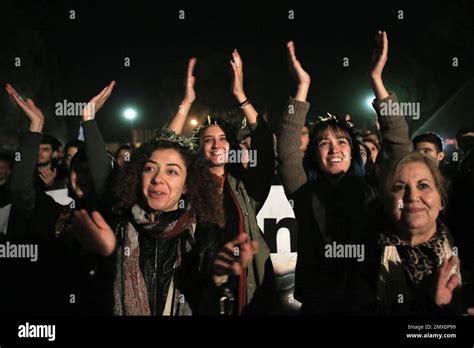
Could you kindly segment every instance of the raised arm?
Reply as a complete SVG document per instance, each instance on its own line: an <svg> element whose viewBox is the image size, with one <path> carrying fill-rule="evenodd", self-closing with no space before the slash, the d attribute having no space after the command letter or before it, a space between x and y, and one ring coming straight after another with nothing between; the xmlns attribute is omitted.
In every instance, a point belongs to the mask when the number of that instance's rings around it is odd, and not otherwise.
<svg viewBox="0 0 474 348"><path fill-rule="evenodd" d="M240 107L243 111L246 118L248 124L253 124L257 123L257 117L258 113L248 99L244 91L243 80L243 62L237 50L235 48L232 54L232 59L230 62L233 72L232 93L237 101Z"/></svg>
<svg viewBox="0 0 474 348"><path fill-rule="evenodd" d="M85 145L85 150L87 155L87 159L95 190L99 198L102 194L105 186L105 182L111 169L109 157L107 153L106 146L95 119L96 114L101 108L110 96L115 85L115 81L112 81L108 86L103 89L100 93L91 99L84 109L82 117L83 122Z"/></svg>
<svg viewBox="0 0 474 348"><path fill-rule="evenodd" d="M183 100L179 106L178 110L170 123L168 128L169 128L178 134L181 134L185 124L187 116L192 105L195 99L195 89L194 91L195 78L193 75L194 68L196 63L196 58L191 58L188 63L188 67L185 84L185 95Z"/></svg>
<svg viewBox="0 0 474 348"><path fill-rule="evenodd" d="M259 115L257 111L247 98L244 89L243 82L244 78L243 71L243 62L237 50L232 51L232 59L230 62L232 68L233 74L232 93L236 99L244 113L250 131L251 143L251 150L256 154L254 163L250 164L246 170L245 180L245 184L248 194L259 204L263 204L269 192L274 174L275 168L275 157L273 145L273 136L268 126L263 117Z"/></svg>
<svg viewBox="0 0 474 348"><path fill-rule="evenodd" d="M374 49L372 53L372 58L369 70L370 78L370 82L376 98L379 100L382 100L389 96L382 79L382 73L388 58L388 42L387 33L384 31L378 31L378 32L375 38L378 47Z"/></svg>
<svg viewBox="0 0 474 348"><path fill-rule="evenodd" d="M370 82L376 98L373 102L373 106L377 114L377 119L380 131L382 135L382 156L378 156L382 160L393 157L396 157L405 152L410 151L411 145L409 137L409 130L404 116L400 114L394 115L390 113L391 105L396 105L398 102L395 93L389 93L386 89L383 82L382 75L384 68L388 58L388 40L386 31L379 31L376 36L377 47L373 52L369 73L370 77Z"/></svg>
<svg viewBox="0 0 474 348"><path fill-rule="evenodd" d="M309 74L302 68L301 64L297 58L295 52L295 47L293 41L287 42L287 48L289 68L290 72L294 77L298 84L297 91L294 99L302 102L306 102L307 96L309 89L311 80Z"/></svg>
<svg viewBox="0 0 474 348"><path fill-rule="evenodd" d="M300 148L301 144L301 132L304 126L307 113L310 105L306 101L306 99L310 84L310 76L302 67L295 54L295 48L293 42L288 42L287 46L290 71L296 79L298 86L295 98L290 98L288 105L283 116L277 144L279 163L278 169L281 175L283 183L287 194L292 194L308 181L303 165Z"/></svg>
<svg viewBox="0 0 474 348"><path fill-rule="evenodd" d="M20 160L16 162L11 175L12 179L11 183L12 203L16 208L30 213L34 209L36 201L36 194L34 186L34 176L38 155L39 146L43 135L42 132L44 124L44 116L40 109L38 109L32 100L28 98L25 102L11 85L7 83L6 90L12 99L24 112L30 121L29 132L23 135L20 146Z"/></svg>

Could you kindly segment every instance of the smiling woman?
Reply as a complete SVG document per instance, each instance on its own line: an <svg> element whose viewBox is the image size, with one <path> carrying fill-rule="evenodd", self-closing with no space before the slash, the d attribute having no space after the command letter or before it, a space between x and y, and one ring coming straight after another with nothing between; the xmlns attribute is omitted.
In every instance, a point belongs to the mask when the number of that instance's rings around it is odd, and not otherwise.
<svg viewBox="0 0 474 348"><path fill-rule="evenodd" d="M210 175L207 162L200 156L196 156L176 143L160 140L142 146L133 152L129 162L125 163L123 170L112 185L112 193L115 204L111 207L114 214L123 215L128 213L134 204L139 204L148 211L155 214L179 209L185 201L192 205L199 219L208 222L220 224L223 218L208 208L217 204L213 201L215 196L207 193L217 192L216 183Z"/></svg>
<svg viewBox="0 0 474 348"><path fill-rule="evenodd" d="M115 263L113 272L113 314L118 315L191 315L199 311L204 305L200 302L205 278L211 262L210 257L217 252L213 243L216 239L214 235L196 227L197 224L222 224L223 217L208 208L216 205L218 187L207 166L207 161L176 142L159 138L133 151L130 161L126 163L112 184L112 215L105 221L98 212L92 212L93 223L84 210L77 215L78 238L81 243L92 252L107 256L115 253Z"/></svg>
<svg viewBox="0 0 474 348"><path fill-rule="evenodd" d="M440 220L440 214L445 208L445 196L442 177L436 165L429 157L417 152L411 152L386 165L380 176L386 178L383 185L386 207L391 217L391 223L380 236L379 243L381 247L381 263L379 271L378 297L378 309L383 314L430 314L443 313L462 314L458 293L461 282L460 266L457 256L457 249L447 228Z"/></svg>
<svg viewBox="0 0 474 348"><path fill-rule="evenodd" d="M178 202L185 189L185 182L187 173L186 166L183 159L179 153L172 149L164 149L160 150L155 150L144 166L142 175L143 193L147 206L154 210L164 212L174 210L178 208Z"/></svg>
<svg viewBox="0 0 474 348"><path fill-rule="evenodd" d="M378 203L376 193L376 182L366 175L361 149L365 149L359 137L355 133L349 119L343 119L329 114L320 116L311 132L309 144L303 160L301 158L302 134L310 104L306 101L312 79L297 58L294 42L287 42L290 71L295 77L298 86L294 98L290 98L287 110L283 116L278 141L279 170L285 190L294 203L295 216L298 223L298 257L295 274L295 299L302 303L301 312L307 314L331 315L366 314L373 311L371 286L367 286L364 273L359 265L372 259L366 255L361 263L350 258L340 261L323 251L334 243L341 246L372 245L363 250L370 254L375 247L377 235L372 236L372 226L377 220ZM380 160L395 157L409 150L410 146L407 123L402 116L381 117L379 107L396 96L386 91L381 75L387 59L388 43L387 34L380 31L377 35L378 49L374 53L370 76L376 98L372 104L376 112L383 139L383 145ZM364 295L359 299L353 289Z"/></svg>

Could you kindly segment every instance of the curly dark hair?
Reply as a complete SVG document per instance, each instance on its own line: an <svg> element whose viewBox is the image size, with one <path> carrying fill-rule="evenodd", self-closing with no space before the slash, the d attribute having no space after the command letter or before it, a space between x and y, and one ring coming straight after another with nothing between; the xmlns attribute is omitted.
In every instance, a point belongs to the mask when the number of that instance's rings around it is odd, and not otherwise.
<svg viewBox="0 0 474 348"><path fill-rule="evenodd" d="M179 153L185 164L187 169L186 184L186 192L183 196L186 202L192 206L197 216L198 222L214 223L220 226L224 226L224 217L218 208L222 205L220 201L221 197L219 193L220 188L218 183L212 176L207 162L203 156L199 154L192 153L182 147L176 143L164 140L155 140L140 147L133 150L130 161L125 164L123 170L113 178L111 193L113 201L112 212L119 215L124 215L129 213L132 206L137 203L142 201L142 174L144 166L155 150L170 149L174 149Z"/></svg>

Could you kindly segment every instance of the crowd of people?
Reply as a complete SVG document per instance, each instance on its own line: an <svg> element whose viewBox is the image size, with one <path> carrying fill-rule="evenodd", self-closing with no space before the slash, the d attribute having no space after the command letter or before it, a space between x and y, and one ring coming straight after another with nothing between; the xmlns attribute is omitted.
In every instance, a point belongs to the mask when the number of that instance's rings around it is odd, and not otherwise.
<svg viewBox="0 0 474 348"><path fill-rule="evenodd" d="M0 154L0 208L12 204L2 243L12 245L38 245L38 262L3 257L0 262L4 279L1 311L6 314L184 315L278 315L274 271L267 241L257 222L257 214L268 196L272 184L281 183L293 204L298 230L294 298L302 304L298 313L322 315L461 315L474 314L474 277L472 205L474 194L474 127L460 130L457 137L458 161L446 161L443 140L435 133L420 134L411 140L404 115L386 115L381 110L386 103L398 103L396 93L387 91L382 76L388 55L387 32L377 32L377 45L370 67L369 80L373 90L378 132L366 134L348 116L343 118L328 114L309 121L307 97L312 80L297 57L294 42L287 43L289 67L297 85L295 96L290 97L278 130L273 132L245 94L243 61L236 49L230 54L233 77L231 92L244 119L245 131L221 117L208 117L191 137L181 135L195 97L195 57L189 60L183 101L166 127L156 133L155 139L140 146L123 145L113 154L108 152L96 119L115 86L114 80L89 102L82 115L84 141L73 139L64 146L54 137L43 133L45 118L32 99L22 99L12 85L6 85L6 91L30 121L29 130L22 135L19 149L14 155ZM59 204L46 192L66 188L72 203ZM250 151L257 153L256 162L249 164ZM354 250L362 251L355 258Z"/></svg>

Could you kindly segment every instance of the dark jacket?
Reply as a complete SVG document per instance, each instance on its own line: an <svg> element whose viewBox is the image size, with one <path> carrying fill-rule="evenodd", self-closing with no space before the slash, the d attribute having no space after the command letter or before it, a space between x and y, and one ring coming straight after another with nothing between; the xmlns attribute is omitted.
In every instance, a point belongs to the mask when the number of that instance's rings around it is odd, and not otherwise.
<svg viewBox="0 0 474 348"><path fill-rule="evenodd" d="M257 153L256 166L244 169L241 164L233 164L227 165L227 184L243 215L245 232L249 234L251 239L259 242L259 249L247 271L247 303L249 304L253 301L251 312L261 312L270 310L267 304L267 298L271 298L273 291L264 289L271 289L273 278L273 269L270 258L270 252L262 233L257 223L256 217L259 210L264 203L270 189L274 175L275 156L273 146L273 136L266 122L263 117L258 116L256 124L249 124L251 141L251 149ZM237 222L229 225L221 239L222 245L238 236L238 219L233 220ZM227 205L226 216L234 216L233 208ZM257 292L258 300L252 301ZM232 197L227 197L229 202ZM265 296L260 295L263 291ZM223 198L226 199L226 193Z"/></svg>
<svg viewBox="0 0 474 348"><path fill-rule="evenodd" d="M440 255L436 250L423 247L417 249L436 264L431 274L425 274L420 282L412 281L404 264L418 257L409 256L405 254L411 247L406 245L402 246L386 242L396 229L389 223L381 236L381 242L377 252L378 263L372 270L378 281L377 290L377 296L378 300L376 313L382 315L461 315L465 313L464 302L462 294L465 284L462 278L462 285L454 289L452 298L449 304L441 307L436 304L434 299L438 278L439 260L456 251L452 236L446 226L438 221L437 227L438 233L442 231L446 234L446 239L443 244L443 251ZM461 272L464 266L461 262L460 266ZM399 258L402 262L396 262Z"/></svg>
<svg viewBox="0 0 474 348"><path fill-rule="evenodd" d="M308 181L299 150L300 142L300 132L304 125L306 115L309 108L309 103L297 101L290 98L288 110L293 110L291 114L287 112L283 117L278 144L278 148L280 164L278 168L281 174L284 186L289 198L294 200L295 215L298 222L298 258L295 277L295 298L302 303L301 312L306 313L328 315L369 313L374 310L374 301L369 294L374 294L374 279L365 264L374 261L368 259L376 246L378 235L374 232L376 223L375 219L380 207L376 199L376 189L368 184L364 177L355 174L361 172L360 168L354 168L361 163L353 156L349 172L335 188L320 174L314 181ZM382 155L386 157L393 156L409 151L410 147L407 124L402 116L382 117L378 116L384 138L382 145ZM364 246L365 258L360 262L353 258L328 257L326 253L334 244L344 246ZM380 109L380 103L397 101L395 95L391 94L385 100L375 102L376 111Z"/></svg>
<svg viewBox="0 0 474 348"><path fill-rule="evenodd" d="M461 265L461 271L463 278L463 296L467 307L474 307L474 254L472 251L474 244L474 219L473 221L474 209L473 201L474 193L474 151L470 150L463 159L457 173L453 176L448 195L448 205L445 220L452 232L455 241L458 248Z"/></svg>
<svg viewBox="0 0 474 348"><path fill-rule="evenodd" d="M68 221L74 208L94 209L96 205L93 199L77 200L70 207L59 205L39 187L34 179L38 150L42 136L40 133L28 132L22 136L20 148L21 160L16 163L12 173L11 189L12 203L6 238L10 242L20 244L38 244L38 262L31 262L23 260L8 260L10 266L6 267L7 276L10 280L4 290L8 295L2 297L5 302L6 314L9 310L13 313L36 314L56 314L89 313L98 311L100 300L93 294L100 286L96 281L98 257L84 252L74 238ZM92 175L98 171L93 168L102 167L105 159L109 161L104 148L97 147L102 138L98 139L95 121L84 122L88 160ZM93 175L94 187L103 187L103 175Z"/></svg>
<svg viewBox="0 0 474 348"><path fill-rule="evenodd" d="M215 286L212 278L213 262L221 247L220 243L219 228L212 224L193 224L193 227L170 239L152 238L144 233L138 232L139 263L141 275L145 282L150 312L152 316L160 316L163 312L172 280L174 285L174 289L171 311L172 315L219 315L219 299L221 295L220 289ZM123 293L126 288L123 275L123 264L130 251L125 248L125 235L130 227L131 217L117 218L110 223L117 236L117 248L113 256L106 261L107 270L102 273L107 276L107 300L108 312L117 315L126 315ZM165 220L170 213L161 213L160 218ZM181 259L180 265L176 266L178 255Z"/></svg>

